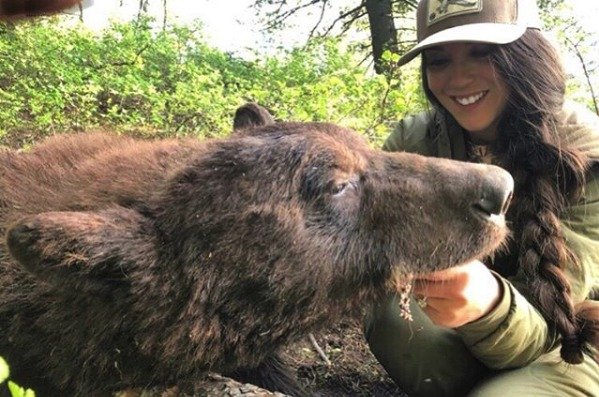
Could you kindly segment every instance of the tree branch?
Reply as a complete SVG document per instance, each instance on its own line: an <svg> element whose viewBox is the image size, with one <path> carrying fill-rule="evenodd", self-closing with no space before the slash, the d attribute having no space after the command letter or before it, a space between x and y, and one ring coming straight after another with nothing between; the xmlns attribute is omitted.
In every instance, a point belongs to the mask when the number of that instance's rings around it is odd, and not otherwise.
<svg viewBox="0 0 599 397"><path fill-rule="evenodd" d="M311 39L314 35L317 29L320 25L323 20L326 9L328 2L328 0L323 0L321 9L319 19L315 25L310 32L310 33L308 37Z"/></svg>
<svg viewBox="0 0 599 397"><path fill-rule="evenodd" d="M312 0L306 3L300 4L288 10L283 11L283 6L287 4L284 0L279 3L279 6L276 11L271 12L267 13L269 20L267 21L266 30L274 29L275 28L283 23L291 17L300 11L306 8L327 0ZM253 4L256 6L260 6L260 1L258 0Z"/></svg>
<svg viewBox="0 0 599 397"><path fill-rule="evenodd" d="M343 22L342 31L343 33L347 32L353 23L359 19L366 15L365 4L363 1L360 5L341 14L330 24L323 34L323 36L327 36L334 28L338 22ZM347 17L352 16L349 21L344 21ZM360 13L360 10L364 11Z"/></svg>
<svg viewBox="0 0 599 397"><path fill-rule="evenodd" d="M589 71L583 55L579 47L581 39L576 43L567 36L565 36L565 40L571 45L574 50L575 54L579 60L583 70L585 77L591 96L595 110L595 114L599 115L599 107L592 83Z"/></svg>

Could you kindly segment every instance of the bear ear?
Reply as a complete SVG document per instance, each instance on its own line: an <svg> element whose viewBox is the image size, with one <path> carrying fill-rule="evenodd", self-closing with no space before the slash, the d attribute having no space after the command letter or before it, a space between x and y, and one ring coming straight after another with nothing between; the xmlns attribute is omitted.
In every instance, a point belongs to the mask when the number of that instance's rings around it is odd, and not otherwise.
<svg viewBox="0 0 599 397"><path fill-rule="evenodd" d="M234 131L240 131L246 129L268 125L276 123L273 117L267 109L257 104L258 103L249 102L239 107L235 112L233 124Z"/></svg>
<svg viewBox="0 0 599 397"><path fill-rule="evenodd" d="M26 217L11 226L7 233L7 243L10 254L32 274L56 288L68 291L113 295L118 289L129 287L131 272L156 257L154 228L151 221L136 211L120 207L99 212L49 212Z"/></svg>

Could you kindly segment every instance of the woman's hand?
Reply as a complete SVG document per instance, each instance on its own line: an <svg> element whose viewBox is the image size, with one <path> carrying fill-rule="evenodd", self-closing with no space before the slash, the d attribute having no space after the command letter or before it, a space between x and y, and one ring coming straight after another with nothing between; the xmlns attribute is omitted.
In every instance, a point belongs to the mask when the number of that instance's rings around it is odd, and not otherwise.
<svg viewBox="0 0 599 397"><path fill-rule="evenodd" d="M490 312L498 304L502 297L503 291L500 283L490 271L482 262L476 260L466 264L441 271L419 276L414 281L413 293L418 298L425 300L426 305L422 308L436 325L454 328L479 319Z"/></svg>

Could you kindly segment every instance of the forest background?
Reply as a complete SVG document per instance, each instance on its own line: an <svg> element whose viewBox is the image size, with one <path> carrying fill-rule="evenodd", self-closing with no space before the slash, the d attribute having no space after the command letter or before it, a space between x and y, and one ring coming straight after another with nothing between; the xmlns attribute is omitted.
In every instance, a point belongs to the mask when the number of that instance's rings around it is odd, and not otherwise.
<svg viewBox="0 0 599 397"><path fill-rule="evenodd" d="M229 133L234 110L246 101L256 101L270 109L278 119L301 121L330 121L353 128L364 134L377 146L386 136L389 123L426 106L419 82L417 61L401 69L394 67L395 61L415 37L413 16L416 0L252 0L241 11L262 37L248 35L256 44L252 48L243 32L229 30L232 39L246 44L242 50L224 50L213 43L216 36L205 28L211 24L188 17L200 5L222 1L212 0L195 3L173 0L113 0L111 16L121 16L102 26L98 25L98 4L52 17L0 26L0 144L15 146L27 145L45 135L57 132L103 129L144 136L168 136L195 135L203 138ZM570 71L569 96L597 112L595 93L598 79L596 46L597 35L590 32L569 0L539 0L547 30L562 49ZM174 12L187 4L188 19L179 17ZM225 2L232 11L248 2ZM387 36L381 39L377 26L386 26Z"/></svg>
<svg viewBox="0 0 599 397"><path fill-rule="evenodd" d="M395 64L401 53L414 43L416 0L97 0L95 5L79 8L48 18L0 24L0 145L25 148L42 137L53 133L104 129L145 137L157 137L191 135L200 138L225 135L231 131L234 109L248 101L255 101L267 107L279 120L330 121L350 127L364 134L377 147L388 133L390 123L427 106L420 84L418 60L398 70ZM568 96L599 114L596 95L599 88L599 53L596 49L599 33L593 20L599 11L599 3L592 0L538 0L546 30L562 51L569 75ZM9 383L13 396L33 396L32 392ZM0 356L0 384L9 377L8 366ZM238 22L220 18L210 16L237 16Z"/></svg>

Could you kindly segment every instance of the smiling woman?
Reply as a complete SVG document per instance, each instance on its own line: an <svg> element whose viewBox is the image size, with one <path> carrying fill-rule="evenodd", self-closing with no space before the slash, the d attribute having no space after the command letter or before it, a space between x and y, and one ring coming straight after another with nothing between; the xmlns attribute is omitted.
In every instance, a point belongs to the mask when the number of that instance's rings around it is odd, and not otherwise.
<svg viewBox="0 0 599 397"><path fill-rule="evenodd" d="M504 251L497 255L465 263L444 272L415 275L413 292L417 299L426 301L425 307L412 303L413 324L402 321L401 297L391 296L373 308L366 335L372 350L389 374L409 395L500 397L507 395L596 395L599 388L598 350L599 346L599 184L599 118L565 101L566 76L557 51L541 31L535 0L420 0L417 15L418 44L399 60L400 66L422 54L421 72L423 89L431 105L431 110L399 121L383 147L387 150L412 152L473 162L490 162L509 170L517 183L507 216L514 236Z"/></svg>

